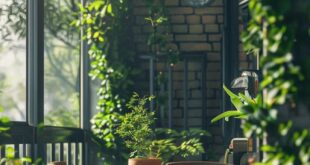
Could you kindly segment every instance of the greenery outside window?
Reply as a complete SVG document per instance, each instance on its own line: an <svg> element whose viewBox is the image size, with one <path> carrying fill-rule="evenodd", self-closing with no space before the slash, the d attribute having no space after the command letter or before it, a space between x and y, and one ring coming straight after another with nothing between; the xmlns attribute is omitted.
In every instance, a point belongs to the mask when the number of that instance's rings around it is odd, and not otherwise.
<svg viewBox="0 0 310 165"><path fill-rule="evenodd" d="M26 8L27 4L26 0L6 0L4 1L0 1L0 68L0 104L5 110L5 112L1 114L7 116L13 121L26 121L27 117L26 110L26 62L27 64L26 55L27 50L26 45L26 24L27 26L26 17Z"/></svg>
<svg viewBox="0 0 310 165"><path fill-rule="evenodd" d="M78 10L78 0L49 0L44 2L44 121L45 125L72 127L79 127L80 109L80 34L79 30L69 25L77 16L73 14Z"/></svg>

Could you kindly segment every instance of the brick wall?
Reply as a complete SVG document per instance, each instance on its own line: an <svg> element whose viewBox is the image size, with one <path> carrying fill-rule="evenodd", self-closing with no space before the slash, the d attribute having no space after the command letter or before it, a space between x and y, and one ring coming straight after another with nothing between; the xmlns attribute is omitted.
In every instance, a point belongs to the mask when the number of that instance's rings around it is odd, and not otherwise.
<svg viewBox="0 0 310 165"><path fill-rule="evenodd" d="M239 70L254 69L256 68L254 61L256 60L254 56L252 55L248 55L246 51L245 53L243 50L243 46L240 40L239 49ZM239 10L239 30L241 33L244 29L246 25L248 20L245 20L249 18L248 17L244 17L244 15L247 15L247 5L242 5L242 9ZM244 2L244 0L239 0L239 2Z"/></svg>
<svg viewBox="0 0 310 165"><path fill-rule="evenodd" d="M223 140L219 124L209 124L212 118L220 113L221 95L222 88L221 73L221 60L223 17L223 0L217 0L208 7L193 7L185 5L184 0L164 0L169 13L169 21L172 25L167 29L160 29L167 32L171 47L175 47L183 54L198 54L206 57L207 61L206 68L202 68L201 61L194 61L189 62L188 83L188 90L189 96L188 100L189 118L188 123L190 127L196 127L201 128L204 120L206 121L208 130L213 136L208 141L207 151L213 152L217 155L223 155L225 147L222 145ZM144 18L148 13L143 0L133 0L133 4L134 8L133 12L134 24L133 28L136 51L138 56L148 53L149 49L146 43L147 37L153 30L147 23ZM183 112L184 100L182 86L183 88L183 62L178 62L173 68L173 128L182 128L183 124ZM143 87L143 91L147 91L149 70L147 70L148 66L147 61L143 61L146 63L141 64L145 70L137 83L139 87ZM167 72L165 65L157 61L156 68L157 72ZM202 98L201 91L202 83L206 83L206 98ZM206 69L206 82L202 82L201 77L202 69ZM207 109L202 109L202 101L206 101ZM202 117L203 111L206 111L208 118L204 119Z"/></svg>

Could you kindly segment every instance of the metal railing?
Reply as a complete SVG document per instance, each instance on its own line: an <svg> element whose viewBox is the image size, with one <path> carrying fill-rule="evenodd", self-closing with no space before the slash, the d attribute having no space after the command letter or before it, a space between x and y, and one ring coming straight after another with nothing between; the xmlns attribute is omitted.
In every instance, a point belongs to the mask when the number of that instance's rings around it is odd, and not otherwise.
<svg viewBox="0 0 310 165"><path fill-rule="evenodd" d="M52 127L48 126L40 128L36 127L28 126L18 123L13 125L9 131L7 135L0 137L0 142L1 148L0 155L0 159L5 158L7 154L6 149L10 146L14 151L15 158L22 158L27 157L31 158L34 163L37 160L41 159L41 164L47 164L48 162L59 161L65 161L69 165L82 165L87 164L85 160L85 144L85 133L82 129L74 128L68 128Z"/></svg>

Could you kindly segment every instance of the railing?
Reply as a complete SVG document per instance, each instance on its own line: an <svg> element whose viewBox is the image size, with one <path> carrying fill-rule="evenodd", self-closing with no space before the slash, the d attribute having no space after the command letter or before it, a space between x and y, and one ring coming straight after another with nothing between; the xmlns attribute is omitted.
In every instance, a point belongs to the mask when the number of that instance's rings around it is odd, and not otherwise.
<svg viewBox="0 0 310 165"><path fill-rule="evenodd" d="M8 136L4 136L0 137L0 145L2 145L0 155L0 159L6 157L6 149L9 147L14 149L15 158L30 157L34 163L38 159L42 160L40 164L46 164L53 161L65 161L69 165L82 165L86 164L85 153L86 155L85 148L85 135L86 137L85 131L75 128L68 128L52 127L48 126L40 128L33 127L20 124L14 124L8 133Z"/></svg>

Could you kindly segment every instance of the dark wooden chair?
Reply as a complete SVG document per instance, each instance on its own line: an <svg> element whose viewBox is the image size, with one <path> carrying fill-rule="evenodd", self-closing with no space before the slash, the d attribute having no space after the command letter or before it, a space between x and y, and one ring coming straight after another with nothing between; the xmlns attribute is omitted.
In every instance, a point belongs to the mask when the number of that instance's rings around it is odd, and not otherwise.
<svg viewBox="0 0 310 165"><path fill-rule="evenodd" d="M201 161L183 161L181 162L169 162L165 165L225 165L227 164L217 162Z"/></svg>

